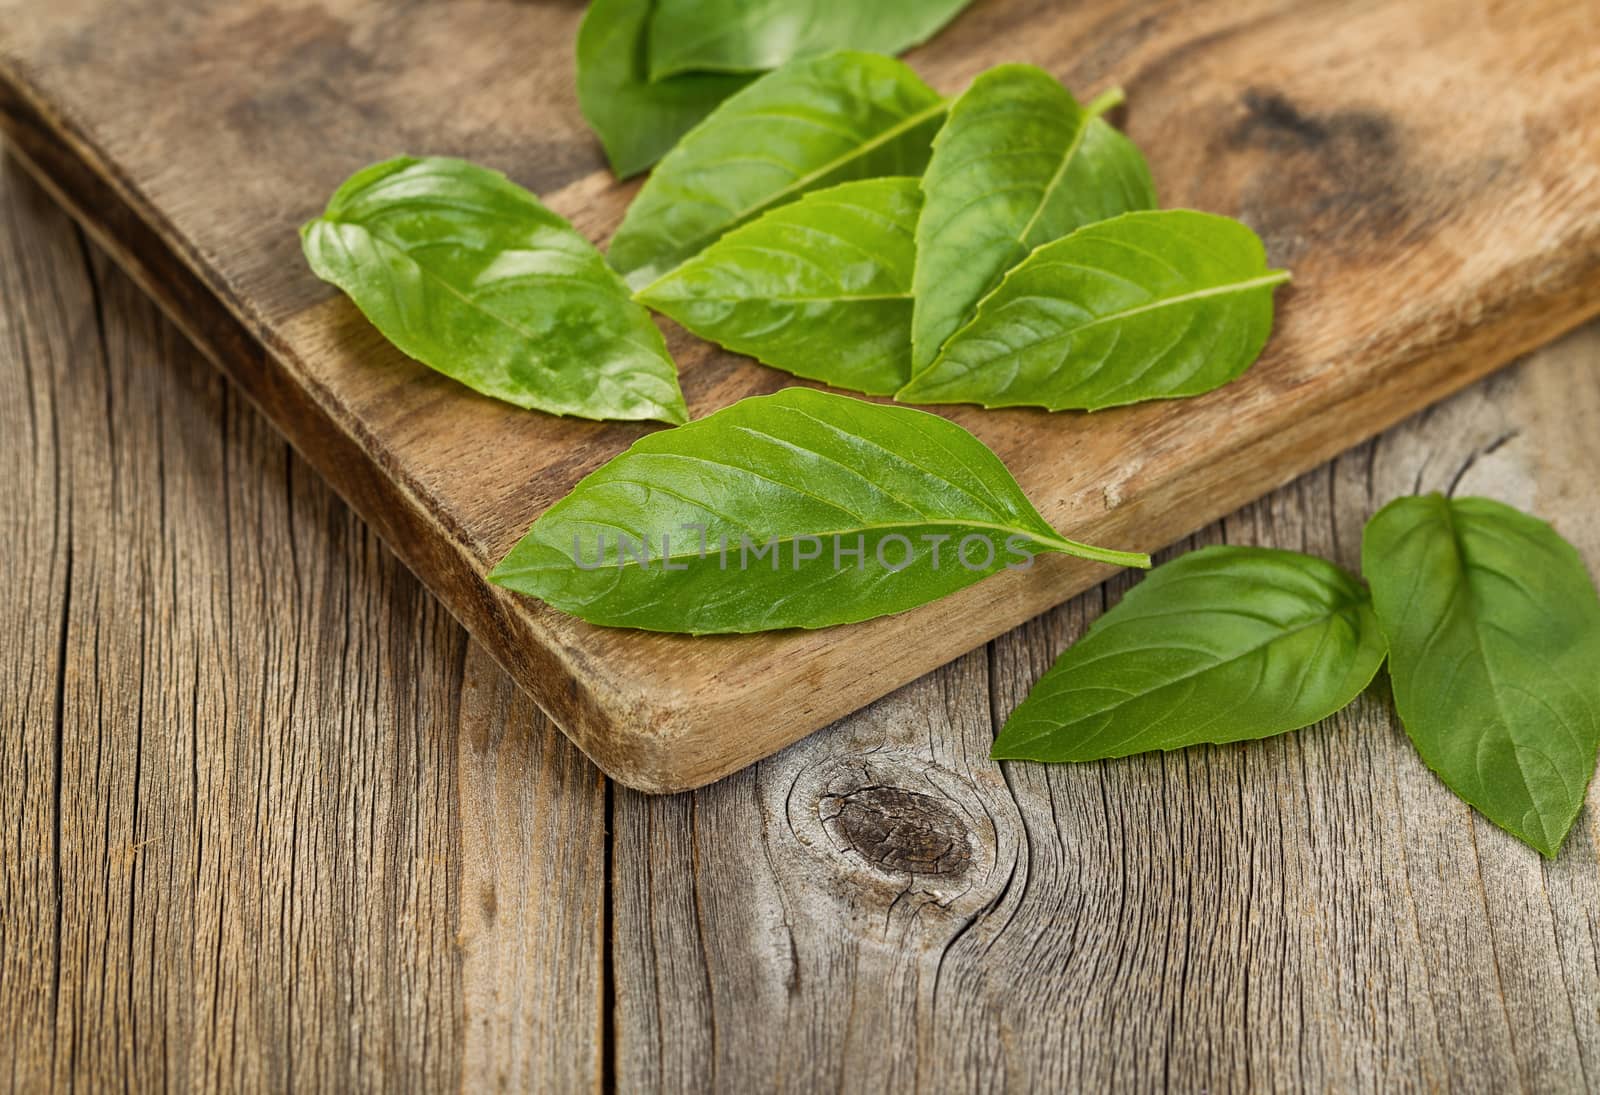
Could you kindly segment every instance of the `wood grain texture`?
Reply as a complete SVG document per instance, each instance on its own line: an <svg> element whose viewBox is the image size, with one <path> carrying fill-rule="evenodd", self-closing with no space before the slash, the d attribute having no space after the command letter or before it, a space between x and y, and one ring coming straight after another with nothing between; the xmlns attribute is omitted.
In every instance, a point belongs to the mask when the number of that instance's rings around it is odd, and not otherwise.
<svg viewBox="0 0 1600 1095"><path fill-rule="evenodd" d="M607 857L605 778L570 744L476 643L467 655L460 734L459 805L462 822L461 939L463 969L461 1086L464 1091L595 1091L603 1073L602 953Z"/></svg>
<svg viewBox="0 0 1600 1095"><path fill-rule="evenodd" d="M458 625L250 407L9 161L0 166L0 395L0 563L13 584L0 603L0 990L0 1083L11 1089L436 1090L495 1075L515 1086L595 1087L598 1075L604 793L597 773L470 644ZM543 992L534 1023L522 993Z"/></svg>
<svg viewBox="0 0 1600 1095"><path fill-rule="evenodd" d="M999 724L1059 653L1128 587L1119 577L724 782L672 799L618 792L615 817L617 1078L625 1090L1229 1091L1596 1090L1600 1074L1600 786L1596 786L1559 859L1549 862L1473 813L1424 767L1379 690L1319 726L1273 740L1080 765L992 764L985 756ZM1355 567L1363 521L1389 498L1418 489L1488 494L1549 517L1600 574L1600 521L1591 500L1600 465L1600 328L1592 327L1277 491L1180 545L1231 542L1312 551Z"/></svg>
<svg viewBox="0 0 1600 1095"><path fill-rule="evenodd" d="M1105 573L1065 558L983 583L928 609L842 631L709 642L596 629L485 585L480 576L553 500L642 429L559 420L495 405L400 357L302 263L293 231L356 166L400 152L459 154L506 170L597 239L611 232L632 190L610 182L574 104L570 49L580 5L317 0L299 5L0 0L0 116L18 146L67 203L587 753L618 779L654 791L694 786L736 769L1059 602ZM1243 381L1200 399L1085 416L951 410L1000 453L1047 516L1079 539L1148 549L1166 545L1553 336L1600 307L1600 42L1592 5L1549 0L1514 5L1458 0L1258 0L1222 5L1094 0L1068 6L982 0L912 59L936 87L951 92L997 60L1037 61L1086 95L1116 81L1128 90L1127 130L1148 152L1165 202L1240 215L1265 234L1272 260L1296 271L1269 354ZM788 380L670 330L692 410L699 414Z"/></svg>

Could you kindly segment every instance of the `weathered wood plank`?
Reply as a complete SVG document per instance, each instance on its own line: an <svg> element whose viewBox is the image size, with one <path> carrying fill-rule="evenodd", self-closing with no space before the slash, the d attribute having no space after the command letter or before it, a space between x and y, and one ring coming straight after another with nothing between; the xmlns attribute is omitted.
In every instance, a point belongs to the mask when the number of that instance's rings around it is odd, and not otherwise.
<svg viewBox="0 0 1600 1095"><path fill-rule="evenodd" d="M67 551L70 481L63 483L62 414L58 408L58 378L70 372L75 329L92 320L91 294L73 233L64 217L30 187L26 199L0 202L0 346L0 450L9 473L0 478L1 564L11 579L13 594L0 599L0 627L5 655L0 661L0 776L6 828L0 872L0 1041L9 1047L6 1079L11 1090L37 1088L50 1080L56 1055L57 967L61 942L57 784L59 716L70 577ZM10 174L0 174L0 183L11 196Z"/></svg>
<svg viewBox="0 0 1600 1095"><path fill-rule="evenodd" d="M475 643L467 656L459 750L461 824L462 1078L463 1090L558 1091L597 1090L603 1069L602 981L607 850L605 780L598 772Z"/></svg>
<svg viewBox="0 0 1600 1095"><path fill-rule="evenodd" d="M594 1086L598 1075L605 794L597 773L469 643L462 629L282 441L10 162L0 169L0 511L0 563L12 580L0 610L0 793L6 819L0 859L0 1083L14 1090L158 1088L436 1090L503 1077L512 1085ZM482 918L489 885L503 910L491 925Z"/></svg>
<svg viewBox="0 0 1600 1095"><path fill-rule="evenodd" d="M994 765L985 758L997 724L1064 647L1128 586L1119 578L724 782L671 800L618 792L616 815L617 1078L631 1090L811 1088L967 1090L1375 1090L1430 1088L1575 1090L1600 1083L1600 838L1599 789L1559 859L1549 864L1465 808L1421 764L1380 692L1315 728L1267 742L1076 766ZM1257 543L1311 551L1357 566L1362 521L1390 497L1420 488L1487 493L1548 516L1600 573L1600 523L1590 499L1600 464L1600 327L1592 327L1231 516L1190 542Z"/></svg>

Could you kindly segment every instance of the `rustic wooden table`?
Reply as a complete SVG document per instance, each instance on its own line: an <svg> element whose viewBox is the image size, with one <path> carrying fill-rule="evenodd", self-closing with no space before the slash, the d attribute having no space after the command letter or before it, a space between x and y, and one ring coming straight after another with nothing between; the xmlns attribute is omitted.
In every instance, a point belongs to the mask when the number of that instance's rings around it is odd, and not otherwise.
<svg viewBox="0 0 1600 1095"><path fill-rule="evenodd" d="M10 594L1 600L0 1046L0 1073L14 1089L199 1087L761 1089L1174 1089L1578 1088L1600 1083L1600 793L1594 792L1560 859L1548 863L1473 815L1420 764L1380 695L1314 729L1269 742L1071 767L993 764L985 758L998 718L1124 585L1120 580L1060 608L747 771L694 794L656 799L605 784L374 537L10 162L0 172L0 557ZM1550 517L1600 571L1600 328L1589 327L1193 537L1305 549L1355 564L1362 521L1384 500L1419 488L1490 494Z"/></svg>

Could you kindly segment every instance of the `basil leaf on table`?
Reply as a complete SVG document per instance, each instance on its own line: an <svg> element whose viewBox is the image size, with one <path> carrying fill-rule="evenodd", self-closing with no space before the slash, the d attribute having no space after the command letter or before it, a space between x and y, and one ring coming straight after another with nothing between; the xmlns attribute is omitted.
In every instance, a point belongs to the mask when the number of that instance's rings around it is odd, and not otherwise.
<svg viewBox="0 0 1600 1095"><path fill-rule="evenodd" d="M1156 568L1066 651L1007 720L991 751L996 759L1084 761L1194 745L1263 738L1308 726L1344 708L1370 683L1384 659L1385 645L1365 589L1356 578L1331 563L1295 552L1251 547L1220 546L1200 549Z"/></svg>
<svg viewBox="0 0 1600 1095"><path fill-rule="evenodd" d="M368 167L352 176L334 193L324 214L301 228L303 250L315 274L341 288L392 343L408 355L482 393L525 408L598 419L687 421L673 363L658 328L591 244L529 193L497 172L457 159L401 157Z"/></svg>
<svg viewBox="0 0 1600 1095"><path fill-rule="evenodd" d="M752 77L713 73L697 73L651 82L648 72L647 41L654 0L592 0L577 35L577 92L581 111L601 141L614 174L624 179L649 167L669 151L681 137L726 98L747 84Z"/></svg>
<svg viewBox="0 0 1600 1095"><path fill-rule="evenodd" d="M886 56L844 52L790 64L761 78L727 100L693 130L660 162L631 204L609 250L610 262L636 287L651 282L712 243L725 232L803 194L854 179L920 174L927 162L931 140L945 108L943 101L904 64Z"/></svg>
<svg viewBox="0 0 1600 1095"><path fill-rule="evenodd" d="M970 433L942 418L908 408L880 405L808 389L793 388L746 400L685 426L649 435L587 477L543 515L491 573L490 579L596 624L698 634L826 627L907 610L955 591L1045 550L1120 565L1148 566L1147 555L1095 548L1064 539L1034 509L999 459Z"/></svg>
<svg viewBox="0 0 1600 1095"><path fill-rule="evenodd" d="M1397 712L1426 764L1458 795L1493 822L1547 856L1555 855L1583 804L1600 745L1600 601L1579 554L1548 525L1500 503L1479 498L1449 499L1436 494L1397 499L1369 521L1363 540L1363 565L1391 651L1390 673Z"/></svg>
<svg viewBox="0 0 1600 1095"><path fill-rule="evenodd" d="M1257 358L1271 331L1274 287L1288 280L1288 272L1267 268L1262 242L1248 227L1229 218L1186 210L1132 212L1081 229L1039 248L1008 273L997 288L979 303L976 318L952 336L935 362L914 377L896 398L913 403L979 403L986 407L1030 406L1093 410L1147 400L1200 394L1236 378Z"/></svg>
<svg viewBox="0 0 1600 1095"><path fill-rule="evenodd" d="M845 48L894 54L927 40L972 0L872 0L850 3L837 0L660 0L650 28L650 77L657 79L692 71L745 72L772 69L794 58Z"/></svg>
<svg viewBox="0 0 1600 1095"><path fill-rule="evenodd" d="M917 372L930 365L949 336L971 319L977 304L1027 253L1080 227L1132 211L1153 208L1157 200L1148 168L1136 146L1097 115L1120 101L1120 92L1105 96L1085 108L1051 75L1032 65L1008 64L984 72L955 102L934 141L932 157L921 183L926 204L918 230L913 368Z"/></svg>
<svg viewBox="0 0 1600 1095"><path fill-rule="evenodd" d="M846 183L809 194L729 233L709 248L637 294L638 299L702 337L796 375L876 395L892 394L908 380L912 307L911 282L916 253L915 230L921 199L914 178L879 178Z"/></svg>

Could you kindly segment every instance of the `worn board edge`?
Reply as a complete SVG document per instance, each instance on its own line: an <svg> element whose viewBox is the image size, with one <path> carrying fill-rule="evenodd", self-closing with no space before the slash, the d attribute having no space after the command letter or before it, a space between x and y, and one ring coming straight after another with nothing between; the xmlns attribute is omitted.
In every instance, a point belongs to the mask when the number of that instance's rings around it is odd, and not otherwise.
<svg viewBox="0 0 1600 1095"><path fill-rule="evenodd" d="M743 724L732 734L713 705L693 712L639 709L543 642L511 594L488 583L470 549L396 470L381 467L361 442L360 428L292 368L293 354L229 305L171 227L67 119L55 117L14 73L0 69L0 130L9 138L18 159L157 304L193 344L258 408L554 721L609 777L649 793L672 793L711 783L835 721L1097 583L1104 568L1076 569L1072 581L1052 584L1049 599L1008 606L962 637L959 648L929 644L927 657L908 659L867 686L823 691L822 701L776 713L766 725ZM1305 443L1289 449L1262 437L1219 454L1216 467L1236 471L1178 526L1162 530L1171 542L1216 520L1599 314L1600 292L1590 268L1542 283L1535 302L1516 298L1490 310L1462 338L1419 337L1384 379L1321 411L1324 418L1346 417L1359 425L1307 432Z"/></svg>

